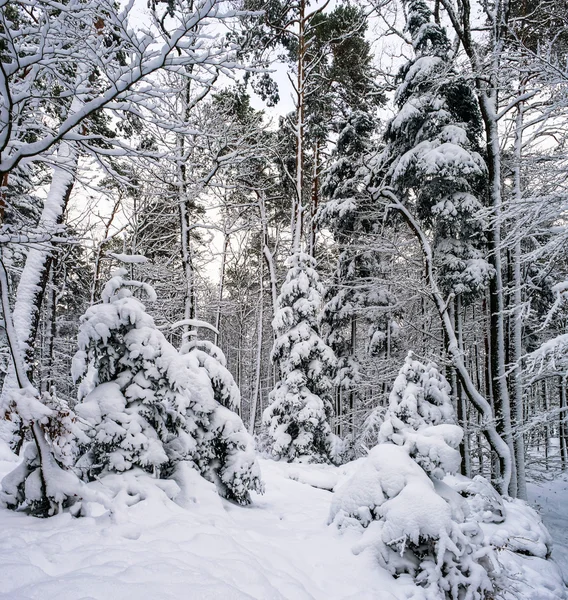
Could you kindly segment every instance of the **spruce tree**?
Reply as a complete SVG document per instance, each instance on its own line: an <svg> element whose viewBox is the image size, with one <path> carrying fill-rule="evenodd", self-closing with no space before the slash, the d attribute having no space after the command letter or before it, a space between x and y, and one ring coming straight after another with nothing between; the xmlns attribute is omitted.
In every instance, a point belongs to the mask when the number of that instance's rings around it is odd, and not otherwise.
<svg viewBox="0 0 568 600"><path fill-rule="evenodd" d="M323 290L315 270L315 260L304 252L298 252L285 261L289 270L277 302L277 310L273 322L276 337L271 358L280 365L281 377L270 396L271 404L264 412L263 419L270 440L272 453L275 457L290 460L305 460L311 462L326 462L330 460L333 444L329 420L332 414L331 393L332 386L330 378L335 360L333 352L320 336L320 315Z"/></svg>
<svg viewBox="0 0 568 600"><path fill-rule="evenodd" d="M468 80L457 73L449 40L443 27L433 21L431 12L425 0L406 0L406 30L410 33L415 57L403 66L398 75L398 86L395 99L398 112L388 125L385 135L386 146L374 168L378 184L391 186L425 229L432 232L436 276L441 289L467 299L486 287L493 271L484 256L486 222L482 218L487 169L480 152L481 117L474 92Z"/></svg>
<svg viewBox="0 0 568 600"><path fill-rule="evenodd" d="M77 465L89 480L102 474L126 471L136 467L160 477L170 477L179 461L188 461L205 477L216 484L221 495L242 504L250 502L249 492L263 490L253 442L238 415L218 403L216 399L235 399L235 391L228 373L216 359L201 350L177 351L166 339L138 299L133 296L132 289L143 288L151 299L155 298L153 290L145 284L125 279L126 270L119 270L106 286L102 295L103 302L87 310L79 334L79 350L74 359L74 375L79 381L79 403L76 407L77 414L88 424L86 431L90 441L83 445L84 453ZM217 364L206 364L206 357Z"/></svg>
<svg viewBox="0 0 568 600"><path fill-rule="evenodd" d="M328 199L319 212L318 217L321 225L329 228L339 246L339 254L332 283L326 292L323 321L327 327L327 341L338 357L335 384L347 390L354 388L360 378L360 367L355 336L358 323L363 323L366 329L363 334L367 342L365 346L369 354L376 356L386 351L396 336L397 327L393 319L396 298L386 282L384 260L374 240L379 231L380 223L372 196L365 187L365 160L371 149L371 136L377 126L370 112L360 110L351 113L339 133L333 158L323 190Z"/></svg>
<svg viewBox="0 0 568 600"><path fill-rule="evenodd" d="M450 395L451 387L434 362L424 364L413 356L410 351L395 381L389 399L389 405L379 432L378 439L379 443L389 442L405 447L413 459L432 477L442 478L448 473L455 473L459 468L461 458L458 450L463 434L462 429L455 424L455 417Z"/></svg>

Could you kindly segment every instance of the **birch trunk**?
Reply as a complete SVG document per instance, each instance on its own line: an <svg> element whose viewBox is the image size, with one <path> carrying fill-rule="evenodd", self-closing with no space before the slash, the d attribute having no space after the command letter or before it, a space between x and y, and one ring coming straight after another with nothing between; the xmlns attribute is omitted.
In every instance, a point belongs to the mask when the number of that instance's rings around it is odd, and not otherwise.
<svg viewBox="0 0 568 600"><path fill-rule="evenodd" d="M53 258L54 246L48 242L39 247L33 247L28 251L25 263L17 288L13 316L15 337L18 341L18 348L28 379L32 377L34 354L34 343L39 323L41 307L45 293ZM70 142L63 142L59 147L56 164L53 169L52 179L39 222L40 228L50 231L62 223L67 204L75 182L78 162L78 152ZM10 396L19 387L14 366L12 365L4 381L0 403L3 410L9 410ZM72 110L78 108L74 100Z"/></svg>
<svg viewBox="0 0 568 600"><path fill-rule="evenodd" d="M252 436L254 433L257 409L259 403L261 372L262 350L263 328L263 289L264 285L263 280L263 271L262 266L259 270L259 307L257 339L257 350L255 370L255 383L250 413L249 432Z"/></svg>

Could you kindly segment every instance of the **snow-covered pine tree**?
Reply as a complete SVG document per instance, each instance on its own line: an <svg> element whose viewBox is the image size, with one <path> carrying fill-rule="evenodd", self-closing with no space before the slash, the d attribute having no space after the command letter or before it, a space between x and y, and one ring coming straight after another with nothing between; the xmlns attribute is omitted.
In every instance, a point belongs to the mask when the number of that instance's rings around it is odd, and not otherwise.
<svg viewBox="0 0 568 600"><path fill-rule="evenodd" d="M421 225L432 232L435 272L439 286L447 293L452 292L465 298L485 288L492 274L492 269L484 256L483 249L485 242L482 198L486 182L487 168L479 151L479 137L482 130L481 117L474 91L465 77L459 75L455 69L449 40L443 27L433 21L432 14L425 0L405 0L407 30L411 36L415 57L403 66L398 75L399 83L395 99L399 111L388 125L385 135L386 145L375 168L379 180L393 188Z"/></svg>
<svg viewBox="0 0 568 600"><path fill-rule="evenodd" d="M389 399L389 405L379 431L378 439L379 443L389 442L405 447L412 458L432 477L443 478L446 473L455 473L459 468L461 458L458 449L463 435L462 428L455 424L455 416L450 395L451 387L434 363L422 364L410 351L395 381Z"/></svg>
<svg viewBox="0 0 568 600"><path fill-rule="evenodd" d="M315 260L306 253L298 252L287 259L286 265L289 269L277 302L277 310L273 322L276 337L271 356L280 365L281 377L270 396L271 403L264 412L263 421L269 436L272 454L276 457L291 461L298 460L314 462L326 462L330 460L333 446L329 420L332 414L331 393L331 376L335 361L333 351L325 344L320 335L320 315L323 290L315 270Z"/></svg>
<svg viewBox="0 0 568 600"><path fill-rule="evenodd" d="M206 389L210 406L205 424L198 433L199 445L199 453L197 464L203 476L215 483L221 495L244 505L250 501L250 491L263 492L253 439L246 430L236 411L240 410L240 391L232 375L226 366L226 359L220 348L211 342L204 340L192 339L183 344L180 351L187 363L191 389Z"/></svg>
<svg viewBox="0 0 568 600"><path fill-rule="evenodd" d="M142 288L152 300L154 292L148 285L125 279L126 271L120 270L107 284L102 294L103 302L88 309L79 332L79 350L74 359L74 375L80 382L77 412L89 425L87 432L90 439L78 464L87 479L109 472L122 472L136 467L163 477L171 475L179 461L189 461L203 476L216 483L221 494L239 503L248 503L250 490L262 491L259 468L255 456L253 442L238 416L216 402L211 374L202 365L195 352L181 354L169 343L130 288Z"/></svg>
<svg viewBox="0 0 568 600"><path fill-rule="evenodd" d="M340 398L347 394L351 411L357 405L357 386L369 376L365 368L366 358L372 355L373 369L377 368L377 360L388 360L396 343L398 328L395 319L396 298L387 281L385 259L377 242L380 220L374 200L364 184L366 172L365 159L370 151L371 136L377 125L369 110L358 110L350 113L343 123L337 139L333 160L323 187L323 193L328 199L318 213L319 223L331 231L339 248L339 254L332 282L326 292L323 319L326 341L336 354L337 364L334 383L341 388ZM339 401L338 414L346 411Z"/></svg>
<svg viewBox="0 0 568 600"><path fill-rule="evenodd" d="M134 296L131 288L142 288L151 301L156 299L152 288L139 282L125 279L127 271L120 268L106 285L102 293L102 303L90 307L83 317L78 336L79 350L73 359L73 376L79 383L79 402L76 407L77 414L90 424L89 434L91 438L87 454L81 458L80 466L87 469L86 478L91 478L105 472L121 472L137 467L158 475L171 469L174 455L166 450L169 442L182 437L185 427L184 412L187 408L187 396L184 390L176 391L168 374L168 368L179 362L176 350L167 341L146 312L143 304ZM175 459L186 459L195 449L195 444L188 439L187 447L181 450L176 442Z"/></svg>
<svg viewBox="0 0 568 600"><path fill-rule="evenodd" d="M207 340L199 339L190 339L181 346L180 351L182 354L193 353L198 361L201 368L205 369L210 379L214 394L214 398L219 404L236 412L240 411L241 401L241 396L239 388L230 372L227 368L227 361L225 356L221 349L215 344Z"/></svg>

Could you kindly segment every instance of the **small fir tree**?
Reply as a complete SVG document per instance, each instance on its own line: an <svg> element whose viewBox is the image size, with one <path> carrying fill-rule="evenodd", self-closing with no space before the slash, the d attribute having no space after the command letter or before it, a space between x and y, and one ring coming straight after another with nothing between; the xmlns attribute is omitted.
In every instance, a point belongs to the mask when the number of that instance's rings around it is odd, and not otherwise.
<svg viewBox="0 0 568 600"><path fill-rule="evenodd" d="M281 378L270 395L271 403L264 413L263 417L274 456L290 460L306 460L316 462L328 462L332 451L332 435L329 423L332 412L330 376L334 366L335 358L332 350L323 341L319 332L322 291L315 268L315 259L302 252L298 252L285 261L289 270L277 303L277 309L273 324L276 335L271 358L280 365Z"/></svg>
<svg viewBox="0 0 568 600"><path fill-rule="evenodd" d="M121 472L137 467L160 476L169 476L180 461L189 461L203 476L217 484L221 494L239 503L248 503L250 490L263 491L253 443L238 416L219 404L214 397L230 397L235 392L232 387L215 392L214 385L221 386L215 375L222 368L219 362L215 374L205 367L198 352L180 353L167 341L139 300L134 297L130 288L143 288L151 298L155 297L151 288L139 282L124 280L125 271L121 270L112 278L103 291L103 303L90 308L85 315L79 334L79 351L74 360L74 375L80 382L77 412L89 425L88 433L90 440L79 463L87 479L109 472Z"/></svg>
<svg viewBox="0 0 568 600"><path fill-rule="evenodd" d="M450 395L451 387L434 363L423 364L410 352L394 383L389 399L389 405L379 432L378 439L379 443L389 442L403 446L408 450L410 456L431 476L441 479L448 473L455 473L459 468L461 458L458 450L463 434L462 428L455 424L455 417Z"/></svg>

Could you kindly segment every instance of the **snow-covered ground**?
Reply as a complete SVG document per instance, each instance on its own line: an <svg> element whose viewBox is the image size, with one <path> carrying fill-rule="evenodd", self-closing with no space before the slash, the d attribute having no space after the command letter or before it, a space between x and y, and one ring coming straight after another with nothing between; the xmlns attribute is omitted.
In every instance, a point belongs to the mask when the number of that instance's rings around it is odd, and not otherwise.
<svg viewBox="0 0 568 600"><path fill-rule="evenodd" d="M402 598L401 588L386 572L380 569L369 552L355 556L351 549L357 539L326 525L332 494L324 488L331 488L356 467L352 464L340 469L322 466L291 465L262 460L261 466L267 492L262 496L255 495L252 506L240 507L220 499L211 485L190 473L188 487L175 504L157 489L145 500L131 507L112 522L106 515L76 519L67 514L43 520L0 509L0 600L206 600L210 599L309 600L398 600ZM564 478L541 487L531 486L531 495L543 509L543 515L556 541L555 557L567 568L568 555L568 480ZM0 477L15 465L9 460L0 460ZM15 459L3 451L1 458Z"/></svg>
<svg viewBox="0 0 568 600"><path fill-rule="evenodd" d="M553 539L554 544L553 557L562 570L565 580L568 580L568 475L562 475L551 481L546 481L538 484L532 483L528 485L529 500L538 510Z"/></svg>
<svg viewBox="0 0 568 600"><path fill-rule="evenodd" d="M111 523L107 516L76 519L66 514L43 520L0 509L0 600L129 600L281 599L353 599L396 600L392 578L375 566L371 557L353 555L350 541L326 524L331 493L291 479L289 475L303 479L301 473L304 468L262 460L262 471L266 486L265 496L255 496L253 506L240 507L221 500L210 486L198 478L195 483L196 499L187 494L179 507L157 491L152 497L130 508L118 523ZM325 482L335 474L316 473L314 483ZM0 476L9 470L14 463L0 462Z"/></svg>

